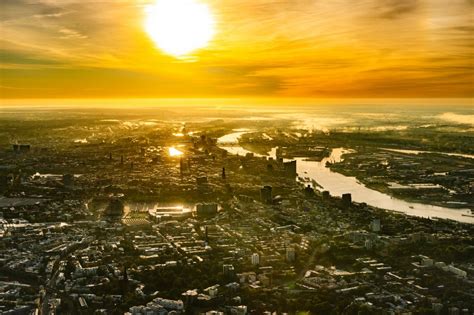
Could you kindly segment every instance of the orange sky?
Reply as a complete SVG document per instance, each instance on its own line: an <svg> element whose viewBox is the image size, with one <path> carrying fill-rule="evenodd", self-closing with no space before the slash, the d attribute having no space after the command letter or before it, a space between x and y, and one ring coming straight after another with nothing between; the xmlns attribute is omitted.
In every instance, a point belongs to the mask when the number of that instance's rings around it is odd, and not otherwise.
<svg viewBox="0 0 474 315"><path fill-rule="evenodd" d="M273 97L356 97L372 98L399 97L435 98L440 97L473 97L474 67L474 2L470 0L330 0L202 0L209 5L216 19L216 35L208 46L182 59L163 54L154 44L144 29L144 9L151 1L135 0L104 0L100 1L78 0L0 0L0 98L78 98Z"/></svg>

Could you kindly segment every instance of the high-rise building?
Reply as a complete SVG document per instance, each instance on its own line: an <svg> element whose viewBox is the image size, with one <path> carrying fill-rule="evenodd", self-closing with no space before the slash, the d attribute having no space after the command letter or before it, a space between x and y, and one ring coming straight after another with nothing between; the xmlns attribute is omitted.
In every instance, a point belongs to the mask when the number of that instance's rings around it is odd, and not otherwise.
<svg viewBox="0 0 474 315"><path fill-rule="evenodd" d="M285 175L291 177L295 177L297 174L297 162L295 159L294 161L286 162L282 165L284 165L284 169Z"/></svg>
<svg viewBox="0 0 474 315"><path fill-rule="evenodd" d="M270 186L265 186L261 189L260 194L261 200L262 202L267 204L271 204L273 199L272 192L272 187Z"/></svg>
<svg viewBox="0 0 474 315"><path fill-rule="evenodd" d="M342 206L346 208L349 208L352 204L352 197L350 193L346 193L342 195Z"/></svg>
<svg viewBox="0 0 474 315"><path fill-rule="evenodd" d="M229 275L233 275L235 270L233 265L231 264L224 264L223 267L223 271L224 275L229 276Z"/></svg>
<svg viewBox="0 0 474 315"><path fill-rule="evenodd" d="M259 265L260 263L260 257L258 253L253 253L251 257L251 261L252 265Z"/></svg>
<svg viewBox="0 0 474 315"><path fill-rule="evenodd" d="M119 219L123 216L124 212L124 205L123 201L119 198L115 197L112 197L109 202L109 204L106 209L105 211L105 215L110 219Z"/></svg>

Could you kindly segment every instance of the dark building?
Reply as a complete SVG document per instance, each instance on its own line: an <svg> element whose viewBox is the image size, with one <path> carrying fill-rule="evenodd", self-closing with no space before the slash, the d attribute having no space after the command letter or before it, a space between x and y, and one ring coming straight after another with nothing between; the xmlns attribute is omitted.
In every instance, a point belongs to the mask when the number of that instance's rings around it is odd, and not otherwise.
<svg viewBox="0 0 474 315"><path fill-rule="evenodd" d="M260 191L260 195L262 203L271 204L273 199L272 192L272 187L270 186L264 186Z"/></svg>
<svg viewBox="0 0 474 315"><path fill-rule="evenodd" d="M231 277L235 275L235 269L233 265L231 264L224 264L223 267L223 272L224 276L229 277Z"/></svg>
<svg viewBox="0 0 474 315"><path fill-rule="evenodd" d="M129 289L129 281L127 268L128 267L124 266L123 271L123 277L120 284L121 286L122 294L124 295L128 293Z"/></svg>
<svg viewBox="0 0 474 315"><path fill-rule="evenodd" d="M111 219L119 219L123 216L124 212L124 204L123 202L120 198L114 197L110 199L109 204L106 209L105 212L105 216L106 216Z"/></svg>
<svg viewBox="0 0 474 315"><path fill-rule="evenodd" d="M330 192L328 191L324 191L323 190L322 195L323 200L329 200L330 198Z"/></svg>
<svg viewBox="0 0 474 315"><path fill-rule="evenodd" d="M281 157L283 152L281 147L277 147L276 150L275 155L276 153L276 157L278 158L279 162L280 160L283 161L283 159Z"/></svg>
<svg viewBox="0 0 474 315"><path fill-rule="evenodd" d="M64 174L62 178L62 183L63 181L64 186L70 187L74 185L74 175L72 174Z"/></svg>
<svg viewBox="0 0 474 315"><path fill-rule="evenodd" d="M181 157L179 161L180 169L180 175L183 175L185 166L184 165L184 161L182 157Z"/></svg>
<svg viewBox="0 0 474 315"><path fill-rule="evenodd" d="M14 152L19 153L26 153L30 151L31 147L31 145L27 144L13 144L12 147Z"/></svg>
<svg viewBox="0 0 474 315"><path fill-rule="evenodd" d="M343 207L347 208L351 206L352 202L352 198L350 193L347 193L342 195L342 203Z"/></svg>
<svg viewBox="0 0 474 315"><path fill-rule="evenodd" d="M314 189L309 185L307 185L304 190L305 196L307 197L311 197L315 195Z"/></svg>
<svg viewBox="0 0 474 315"><path fill-rule="evenodd" d="M289 161L291 162L286 162L282 165L284 165L284 171L286 176L295 177L297 174L297 161Z"/></svg>
<svg viewBox="0 0 474 315"><path fill-rule="evenodd" d="M196 211L198 216L212 216L218 213L218 205L215 203L203 203L201 204L197 204L196 207ZM206 236L207 234L207 229L206 231Z"/></svg>
<svg viewBox="0 0 474 315"><path fill-rule="evenodd" d="M0 192L2 192L6 190L7 190L8 186L8 177L5 175L0 175Z"/></svg>
<svg viewBox="0 0 474 315"><path fill-rule="evenodd" d="M31 147L30 145L22 144L19 146L19 150L21 153L25 153L30 151Z"/></svg>
<svg viewBox="0 0 474 315"><path fill-rule="evenodd" d="M267 171L269 172L273 172L274 170L274 168L272 164L267 164Z"/></svg>

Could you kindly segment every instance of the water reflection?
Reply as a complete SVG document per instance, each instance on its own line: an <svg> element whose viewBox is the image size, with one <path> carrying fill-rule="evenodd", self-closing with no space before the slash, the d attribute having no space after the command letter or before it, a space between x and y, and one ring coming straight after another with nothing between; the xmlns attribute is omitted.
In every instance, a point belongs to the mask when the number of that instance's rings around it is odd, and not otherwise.
<svg viewBox="0 0 474 315"><path fill-rule="evenodd" d="M474 155L467 154L453 153L439 152L429 151L413 150L399 149L395 149L383 148L383 150L401 153L408 154L412 154L416 155L421 154L438 154L452 156L462 157L467 158L474 159Z"/></svg>
<svg viewBox="0 0 474 315"><path fill-rule="evenodd" d="M168 150L168 152L171 157L176 157L184 155L182 154L184 153L174 147L169 147Z"/></svg>
<svg viewBox="0 0 474 315"><path fill-rule="evenodd" d="M296 158L297 162L297 171L300 176L307 177L311 180L317 182L316 189L323 190L327 190L334 196L340 196L344 193L351 193L353 201L361 203L364 202L374 207L401 212L411 215L422 217L439 218L450 219L462 222L474 223L474 218L469 216L464 216L470 214L470 209L454 209L418 203L408 202L371 189L358 182L356 178L347 176L332 171L326 167L326 162L336 163L342 161L342 155L349 151L342 148L337 148L332 150L331 155L319 162L315 161L309 161L304 158ZM256 156L263 156L247 150L237 145L238 139L244 132L236 132L223 137L218 140L218 143L223 143L230 144L229 140L235 139L234 145L222 145L221 148L226 150L230 153L236 155L245 155L252 152ZM276 151L274 147L267 155L275 158Z"/></svg>
<svg viewBox="0 0 474 315"><path fill-rule="evenodd" d="M326 167L326 162L338 162L342 161L342 156L346 151L342 148L337 148L332 151L330 157L324 159L320 162L310 161L306 161L302 158L297 158L297 170L298 174L304 174L315 181L334 196L340 196L344 193L351 193L353 201L360 202L364 202L375 207L402 212L411 215L423 217L436 217L450 219L463 222L474 223L474 218L462 216L471 212L467 209L454 209L418 203L408 202L371 189L358 182L356 178L343 175L332 171Z"/></svg>

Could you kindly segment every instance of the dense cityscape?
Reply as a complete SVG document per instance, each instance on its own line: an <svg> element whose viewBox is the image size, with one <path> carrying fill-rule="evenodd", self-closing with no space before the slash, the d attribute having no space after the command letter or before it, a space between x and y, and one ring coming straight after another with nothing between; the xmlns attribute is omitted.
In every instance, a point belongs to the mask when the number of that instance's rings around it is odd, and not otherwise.
<svg viewBox="0 0 474 315"><path fill-rule="evenodd" d="M0 0L0 315L474 315L474 0L16 0Z"/></svg>
<svg viewBox="0 0 474 315"><path fill-rule="evenodd" d="M352 314L474 314L474 215L474 193L473 133L465 133L463 124L451 124L449 133L445 124L421 127L417 120L402 130L362 125L349 131L337 126L326 128L307 127L291 119L279 120L260 117L244 120L238 110L221 118L203 119L207 113L182 118L177 122L155 114L129 113L102 114L85 110L81 112L38 112L33 120L26 113L5 111L1 121L0 188L1 235L0 258L0 314ZM362 202L357 191L345 190L343 178L387 201L384 207L369 200ZM335 185L343 191L335 191L326 180L335 175ZM327 174L317 178L311 171Z"/></svg>

